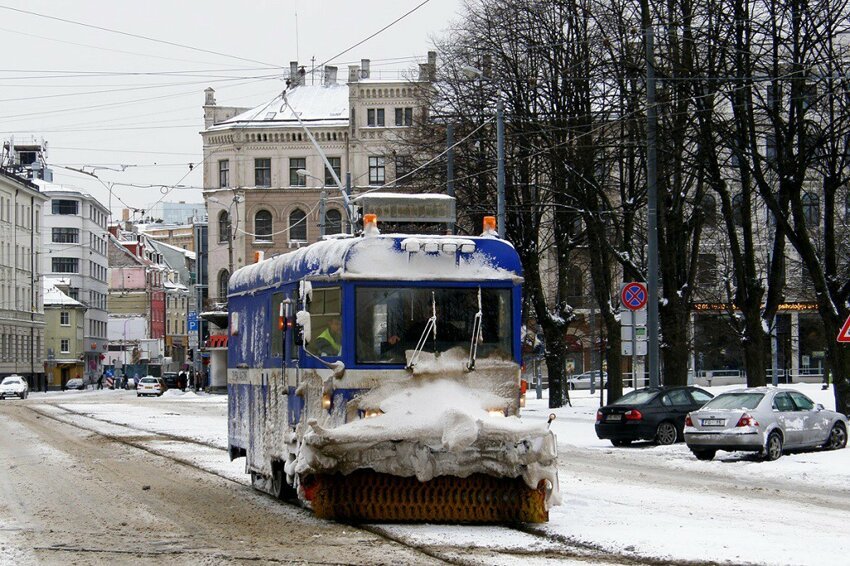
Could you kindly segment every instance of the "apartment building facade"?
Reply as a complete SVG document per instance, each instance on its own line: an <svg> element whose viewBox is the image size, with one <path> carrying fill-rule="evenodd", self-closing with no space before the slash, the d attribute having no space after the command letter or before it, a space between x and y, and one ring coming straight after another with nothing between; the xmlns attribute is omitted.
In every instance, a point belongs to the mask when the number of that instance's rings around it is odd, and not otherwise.
<svg viewBox="0 0 850 566"><path fill-rule="evenodd" d="M65 279L68 283L67 295L85 305L83 347L84 377L89 381L96 380L103 370L103 361L108 348L107 329L108 321L107 302L108 284L107 225L109 214L108 208L83 190L36 180L42 192L49 200L44 209L43 221L45 238L40 256L41 270L48 277Z"/></svg>

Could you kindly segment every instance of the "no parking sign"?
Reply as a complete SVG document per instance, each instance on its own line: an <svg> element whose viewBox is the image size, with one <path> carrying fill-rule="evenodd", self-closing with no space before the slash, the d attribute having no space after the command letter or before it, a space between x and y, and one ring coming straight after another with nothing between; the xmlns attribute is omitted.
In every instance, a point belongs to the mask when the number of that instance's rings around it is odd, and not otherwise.
<svg viewBox="0 0 850 566"><path fill-rule="evenodd" d="M621 292L621 303L628 309L634 311L639 310L646 306L648 298L648 292L645 284L641 282L630 282L623 285Z"/></svg>

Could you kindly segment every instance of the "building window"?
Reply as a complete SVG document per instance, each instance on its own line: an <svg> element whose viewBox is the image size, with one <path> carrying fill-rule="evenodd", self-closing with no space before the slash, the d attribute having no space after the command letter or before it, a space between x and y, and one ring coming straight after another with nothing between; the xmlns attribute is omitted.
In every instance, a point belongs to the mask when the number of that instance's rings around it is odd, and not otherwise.
<svg viewBox="0 0 850 566"><path fill-rule="evenodd" d="M409 107L407 108L395 108L395 126L411 126L412 124L413 109Z"/></svg>
<svg viewBox="0 0 850 566"><path fill-rule="evenodd" d="M369 185L383 185L385 182L385 160L384 156L371 156L369 159Z"/></svg>
<svg viewBox="0 0 850 566"><path fill-rule="evenodd" d="M342 233L342 216L339 210L331 209L327 211L325 218L325 234L337 234Z"/></svg>
<svg viewBox="0 0 850 566"><path fill-rule="evenodd" d="M338 179L341 178L341 157L327 157L328 161L332 168L334 173ZM325 165L325 186L336 186L336 182L330 170Z"/></svg>
<svg viewBox="0 0 850 566"><path fill-rule="evenodd" d="M307 233L306 216L305 212L299 209L296 209L289 214L289 241L307 241Z"/></svg>
<svg viewBox="0 0 850 566"><path fill-rule="evenodd" d="M227 296L227 288L230 274L226 269L219 272L218 285L218 295L221 302L225 301Z"/></svg>
<svg viewBox="0 0 850 566"><path fill-rule="evenodd" d="M79 202L74 200L70 200L54 199L52 202L52 214L57 215L74 215L78 214Z"/></svg>
<svg viewBox="0 0 850 566"><path fill-rule="evenodd" d="M61 311L60 314L60 325L63 326L70 326L70 313L67 311Z"/></svg>
<svg viewBox="0 0 850 566"><path fill-rule="evenodd" d="M381 108L382 109L367 109L367 126L376 126L381 127L385 126L385 110Z"/></svg>
<svg viewBox="0 0 850 566"><path fill-rule="evenodd" d="M219 160L219 186L223 188L229 187L229 160Z"/></svg>
<svg viewBox="0 0 850 566"><path fill-rule="evenodd" d="M819 202L819 197L815 194L811 192L805 192L802 196L802 202L803 214L807 225L812 226L818 226L819 224L820 211Z"/></svg>
<svg viewBox="0 0 850 566"><path fill-rule="evenodd" d="M717 221L717 209L716 200L713 195L705 194L702 198L700 207L706 224L712 226L716 225Z"/></svg>
<svg viewBox="0 0 850 566"><path fill-rule="evenodd" d="M70 339L61 339L60 342L60 352L63 353L70 353Z"/></svg>
<svg viewBox="0 0 850 566"><path fill-rule="evenodd" d="M272 222L272 216L270 212L266 210L260 210L255 214L254 223L254 236L256 241L262 241L271 242L272 240L273 227Z"/></svg>
<svg viewBox="0 0 850 566"><path fill-rule="evenodd" d="M53 257L52 260L52 272L57 273L79 273L79 262L78 258Z"/></svg>
<svg viewBox="0 0 850 566"><path fill-rule="evenodd" d="M255 186L260 187L271 187L271 158L257 158L255 161Z"/></svg>
<svg viewBox="0 0 850 566"><path fill-rule="evenodd" d="M411 174L414 169L414 165L412 156L406 155L400 155L395 157L396 181L397 184L407 184L411 182L412 178Z"/></svg>
<svg viewBox="0 0 850 566"><path fill-rule="evenodd" d="M289 163L289 168L290 186L297 187L301 187L306 186L307 177L298 174L298 170L306 170L306 158L290 158Z"/></svg>
<svg viewBox="0 0 850 566"><path fill-rule="evenodd" d="M696 277L698 286L703 289L712 289L716 285L717 279L717 258L716 254L710 253L699 253L697 259L697 272Z"/></svg>
<svg viewBox="0 0 850 566"><path fill-rule="evenodd" d="M54 228L52 230L52 241L55 243L79 243L79 229L75 228Z"/></svg>
<svg viewBox="0 0 850 566"><path fill-rule="evenodd" d="M230 224L229 215L227 211L221 211L218 218L219 236L219 242L225 242L229 241L231 229Z"/></svg>

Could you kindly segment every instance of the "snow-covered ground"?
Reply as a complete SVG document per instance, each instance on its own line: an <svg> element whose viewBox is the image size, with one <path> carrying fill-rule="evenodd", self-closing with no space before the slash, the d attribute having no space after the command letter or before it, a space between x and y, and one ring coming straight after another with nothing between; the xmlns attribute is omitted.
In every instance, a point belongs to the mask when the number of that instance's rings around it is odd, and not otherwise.
<svg viewBox="0 0 850 566"><path fill-rule="evenodd" d="M759 564L842 564L850 553L850 539L842 535L850 515L850 450L788 454L773 462L764 462L752 454L720 452L712 462L697 461L684 444L662 447L640 442L620 449L596 438L593 425L600 398L585 391L571 391L572 406L549 410L547 398L538 400L531 389L523 419L545 421L552 411L558 416L551 426L558 436L560 486L564 504L552 509L545 531L574 541L636 557ZM173 391L158 399L129 400L133 392L108 391L33 393L31 400L39 398L80 413L119 424L195 440L211 446L226 448L226 397ZM404 536L436 545L457 535L452 528L428 525L394 526L390 529ZM482 528L463 531L473 537L475 546L504 547L504 531ZM800 384L793 386L829 409L835 408L831 390L822 391L820 385ZM207 466L210 452L198 447L197 462ZM193 459L192 446L188 444L184 458ZM705 388L716 394L731 387Z"/></svg>

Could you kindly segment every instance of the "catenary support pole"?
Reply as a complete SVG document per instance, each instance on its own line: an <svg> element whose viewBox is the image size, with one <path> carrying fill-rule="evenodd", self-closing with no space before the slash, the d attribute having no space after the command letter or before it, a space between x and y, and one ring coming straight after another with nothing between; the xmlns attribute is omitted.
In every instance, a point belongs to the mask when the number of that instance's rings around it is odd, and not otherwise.
<svg viewBox="0 0 850 566"><path fill-rule="evenodd" d="M446 142L447 146L447 183L446 188L448 196L453 197L455 196L454 178L454 128L452 123L448 123L446 134L447 138ZM455 234L456 225L454 221L449 223L449 234Z"/></svg>
<svg viewBox="0 0 850 566"><path fill-rule="evenodd" d="M500 238L504 238L506 233L505 230L505 145L504 122L504 106L501 97L497 103L497 230Z"/></svg>
<svg viewBox="0 0 850 566"><path fill-rule="evenodd" d="M659 386L659 306L657 200L657 155L656 140L657 114L655 90L654 45L654 34L651 26L646 26L647 122L647 197L648 263L647 283L648 291L648 364L650 387Z"/></svg>

